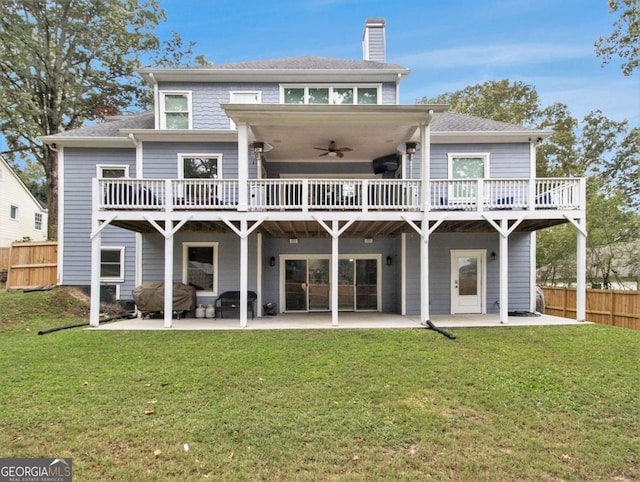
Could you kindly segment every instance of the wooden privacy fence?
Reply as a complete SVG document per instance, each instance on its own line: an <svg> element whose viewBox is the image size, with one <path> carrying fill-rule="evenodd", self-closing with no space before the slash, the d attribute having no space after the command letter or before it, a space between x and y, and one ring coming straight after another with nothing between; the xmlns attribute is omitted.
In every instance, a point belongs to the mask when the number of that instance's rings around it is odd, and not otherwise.
<svg viewBox="0 0 640 482"><path fill-rule="evenodd" d="M586 319L591 322L610 325L625 328L640 330L640 291L610 290L587 289L586 298ZM540 286L544 293L545 303L545 314L576 319L576 288Z"/></svg>
<svg viewBox="0 0 640 482"><path fill-rule="evenodd" d="M9 251L7 267L8 268L6 286L7 289L24 289L57 284L57 242L53 241L47 241L44 242L13 243ZM2 266L0 263L0 270Z"/></svg>
<svg viewBox="0 0 640 482"><path fill-rule="evenodd" d="M12 249L9 247L2 247L4 248L0 248L0 271L3 271L8 270L9 262L10 250Z"/></svg>

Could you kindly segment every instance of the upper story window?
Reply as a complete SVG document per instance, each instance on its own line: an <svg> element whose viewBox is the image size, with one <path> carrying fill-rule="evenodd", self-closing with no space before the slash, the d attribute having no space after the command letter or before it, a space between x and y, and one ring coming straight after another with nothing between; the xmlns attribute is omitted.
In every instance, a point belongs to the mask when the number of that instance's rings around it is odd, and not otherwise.
<svg viewBox="0 0 640 482"><path fill-rule="evenodd" d="M166 92L161 92L161 102L160 125L161 129L191 129L191 92Z"/></svg>
<svg viewBox="0 0 640 482"><path fill-rule="evenodd" d="M288 104L342 104L346 105L353 104L380 104L380 86L376 85L337 85L333 86L319 85L283 85L281 88L281 98L283 103Z"/></svg>
<svg viewBox="0 0 640 482"><path fill-rule="evenodd" d="M97 165L97 174L98 178L104 179L119 178L129 178L129 165Z"/></svg>
<svg viewBox="0 0 640 482"><path fill-rule="evenodd" d="M38 231L41 231L42 229L43 217L41 213L35 213L34 220L34 229Z"/></svg>
<svg viewBox="0 0 640 482"><path fill-rule="evenodd" d="M2 168L0 168L0 181L3 181L4 179L4 172Z"/></svg>
<svg viewBox="0 0 640 482"><path fill-rule="evenodd" d="M10 205L10 219L14 220L18 220L18 215L19 211L18 206L14 205Z"/></svg>
<svg viewBox="0 0 640 482"><path fill-rule="evenodd" d="M489 177L489 153L466 153L454 154L450 153L448 156L449 179L484 179Z"/></svg>

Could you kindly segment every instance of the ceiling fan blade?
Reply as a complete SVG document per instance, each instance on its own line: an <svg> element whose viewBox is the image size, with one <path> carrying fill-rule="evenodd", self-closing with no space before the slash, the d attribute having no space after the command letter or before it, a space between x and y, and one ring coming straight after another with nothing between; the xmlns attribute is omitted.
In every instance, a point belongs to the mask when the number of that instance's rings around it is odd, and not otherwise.
<svg viewBox="0 0 640 482"><path fill-rule="evenodd" d="M336 151L336 153L337 157L342 158L344 157L344 154L340 151Z"/></svg>
<svg viewBox="0 0 640 482"><path fill-rule="evenodd" d="M329 152L325 152L321 154L317 157L319 157L325 156L329 155Z"/></svg>
<svg viewBox="0 0 640 482"><path fill-rule="evenodd" d="M328 151L328 149L319 147L313 147L314 149L319 150Z"/></svg>
<svg viewBox="0 0 640 482"><path fill-rule="evenodd" d="M340 147L335 150L343 152L348 152L352 151L352 149L348 147Z"/></svg>

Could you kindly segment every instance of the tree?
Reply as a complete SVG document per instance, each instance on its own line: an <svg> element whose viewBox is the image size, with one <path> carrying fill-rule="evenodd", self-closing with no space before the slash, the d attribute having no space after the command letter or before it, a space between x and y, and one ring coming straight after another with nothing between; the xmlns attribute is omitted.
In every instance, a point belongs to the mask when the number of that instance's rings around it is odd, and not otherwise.
<svg viewBox="0 0 640 482"><path fill-rule="evenodd" d="M469 86L462 90L443 94L433 99L422 98L419 103L450 104L451 111L519 125L532 125L539 116L540 103L537 91L533 87L518 81L512 82L507 79L498 81L490 81L480 84Z"/></svg>
<svg viewBox="0 0 640 482"><path fill-rule="evenodd" d="M633 71L640 68L640 0L608 0L609 13L617 13L620 9L620 17L613 24L614 28L613 32L607 37L600 37L595 43L595 47L596 55L602 58L603 65L609 63L614 56L627 60L620 66L625 76L632 75Z"/></svg>
<svg viewBox="0 0 640 482"><path fill-rule="evenodd" d="M157 54L157 63L177 61L191 51L183 52L181 39L176 35L163 45L153 31L166 17L157 0L1 0L0 5L0 127L11 150L30 154L43 167L46 180L49 215L48 236L54 240L57 234L58 202L58 158L54 149L41 143L37 138L80 127L83 123L118 113L129 106L144 103L146 89L134 76L134 71L141 66L142 59L153 52L166 51L167 55Z"/></svg>

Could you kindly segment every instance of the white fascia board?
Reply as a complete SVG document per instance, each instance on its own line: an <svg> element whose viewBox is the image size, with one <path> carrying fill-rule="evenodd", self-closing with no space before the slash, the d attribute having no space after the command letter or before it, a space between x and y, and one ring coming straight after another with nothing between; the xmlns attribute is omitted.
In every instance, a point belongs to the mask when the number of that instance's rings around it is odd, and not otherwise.
<svg viewBox="0 0 640 482"><path fill-rule="evenodd" d="M431 130L431 144L437 144L452 143L450 144L477 142L496 142L500 143L511 142L528 142L532 140L549 138L553 133L549 131L539 130L507 131L487 131L485 132L473 131L439 132Z"/></svg>
<svg viewBox="0 0 640 482"><path fill-rule="evenodd" d="M313 125L317 123L328 123L347 122L366 123L370 125L413 125L428 124L440 113L448 110L449 105L428 105L416 104L404 105L388 104L366 105L327 105L315 104L311 105L293 104L220 104L222 108L228 116L236 122L244 122L254 125Z"/></svg>
<svg viewBox="0 0 640 482"><path fill-rule="evenodd" d="M142 70L138 73L151 85L153 81L160 82L296 82L356 82L360 83L367 82L396 82L400 79L406 78L409 74L409 69L386 70L378 69L346 69L342 70L318 69L226 69L215 70L195 69L181 69L179 70Z"/></svg>

